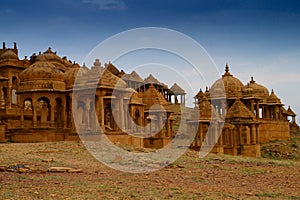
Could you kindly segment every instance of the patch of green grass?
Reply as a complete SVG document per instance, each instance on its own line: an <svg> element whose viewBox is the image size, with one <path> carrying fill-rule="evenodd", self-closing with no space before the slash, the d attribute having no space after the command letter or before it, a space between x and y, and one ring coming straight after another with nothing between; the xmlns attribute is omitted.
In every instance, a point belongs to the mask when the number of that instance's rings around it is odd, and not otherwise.
<svg viewBox="0 0 300 200"><path fill-rule="evenodd" d="M298 148L299 147L296 143L292 143L291 146L293 148Z"/></svg>
<svg viewBox="0 0 300 200"><path fill-rule="evenodd" d="M18 175L13 178L13 179L17 181L28 180L32 180L32 178L26 175Z"/></svg>
<svg viewBox="0 0 300 200"><path fill-rule="evenodd" d="M207 181L202 177L192 177L191 180L196 183L203 183Z"/></svg>
<svg viewBox="0 0 300 200"><path fill-rule="evenodd" d="M277 198L282 196L282 194L280 193L266 192L261 192L263 193L258 193L254 195L258 197L262 197Z"/></svg>
<svg viewBox="0 0 300 200"><path fill-rule="evenodd" d="M5 192L3 196L1 195L3 199L19 199L19 195L14 192L16 191L8 191L6 192Z"/></svg>
<svg viewBox="0 0 300 200"><path fill-rule="evenodd" d="M64 178L62 176L56 175L51 175L46 177L48 178L46 179L53 180L61 180Z"/></svg>
<svg viewBox="0 0 300 200"><path fill-rule="evenodd" d="M244 174L251 175L264 174L268 172L265 170L260 169L246 168L242 168L244 169L240 169L240 172Z"/></svg>

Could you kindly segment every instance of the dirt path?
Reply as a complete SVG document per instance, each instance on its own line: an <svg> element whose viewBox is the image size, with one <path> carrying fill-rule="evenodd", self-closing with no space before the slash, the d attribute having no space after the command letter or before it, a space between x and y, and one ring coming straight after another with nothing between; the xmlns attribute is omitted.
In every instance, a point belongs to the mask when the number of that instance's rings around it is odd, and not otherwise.
<svg viewBox="0 0 300 200"><path fill-rule="evenodd" d="M85 149L81 143L75 142L61 142L55 143L15 144L0 144L0 166L16 165L17 163L27 165L36 171L29 173L0 172L0 189L1 199L274 199L300 199L300 161L280 161L265 159L258 159L217 155L210 155L204 159L199 160L197 152L190 150L185 153L180 159L170 166L155 172L140 174L125 173L111 169L94 159ZM83 173L54 173L46 172L48 168L54 166L62 166L82 169Z"/></svg>

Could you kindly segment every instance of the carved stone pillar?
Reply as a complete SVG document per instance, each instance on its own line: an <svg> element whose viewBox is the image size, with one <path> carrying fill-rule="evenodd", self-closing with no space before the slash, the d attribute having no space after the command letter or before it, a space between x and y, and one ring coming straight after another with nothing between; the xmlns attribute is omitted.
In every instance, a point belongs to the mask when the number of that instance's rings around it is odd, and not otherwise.
<svg viewBox="0 0 300 200"><path fill-rule="evenodd" d="M250 101L250 109L253 114L254 112L254 100L252 98Z"/></svg>
<svg viewBox="0 0 300 200"><path fill-rule="evenodd" d="M159 113L157 115L158 122L157 126L158 124L157 130L159 134L158 133L159 137L162 137L162 131L163 125L162 120L163 122L162 115L163 114Z"/></svg>
<svg viewBox="0 0 300 200"><path fill-rule="evenodd" d="M250 126L251 141L251 144L256 144L256 129L255 131L256 128L254 124L253 124L251 125Z"/></svg>
<svg viewBox="0 0 300 200"><path fill-rule="evenodd" d="M119 127L122 131L125 130L124 123L124 118L125 118L124 114L123 97L121 96L119 96L119 112L118 116L119 120Z"/></svg>
<svg viewBox="0 0 300 200"><path fill-rule="evenodd" d="M84 111L86 119L86 128L89 129L90 129L90 99L88 98L86 98L85 103L86 110Z"/></svg>
<svg viewBox="0 0 300 200"><path fill-rule="evenodd" d="M37 126L37 104L36 100L32 100L33 112L33 127L36 128Z"/></svg>
<svg viewBox="0 0 300 200"><path fill-rule="evenodd" d="M256 117L258 120L259 116L259 104L257 100L256 102Z"/></svg>
<svg viewBox="0 0 300 200"><path fill-rule="evenodd" d="M259 142L259 126L257 123L255 126L256 130L255 128L256 136L256 144L260 143Z"/></svg>
<svg viewBox="0 0 300 200"><path fill-rule="evenodd" d="M199 123L199 130L200 144L199 143L200 147L202 146L203 138L203 130L202 123Z"/></svg>
<svg viewBox="0 0 300 200"><path fill-rule="evenodd" d="M53 98L51 98L50 101L50 127L55 127L55 102Z"/></svg>
<svg viewBox="0 0 300 200"><path fill-rule="evenodd" d="M167 113L166 129L166 137L171 137L170 130L170 113Z"/></svg>
<svg viewBox="0 0 300 200"><path fill-rule="evenodd" d="M252 129L250 125L249 128L250 129L249 132L246 128L246 144L249 145L251 144L251 129Z"/></svg>
<svg viewBox="0 0 300 200"><path fill-rule="evenodd" d="M20 113L20 124L21 128L24 128L24 103L22 102Z"/></svg>
<svg viewBox="0 0 300 200"><path fill-rule="evenodd" d="M239 141L239 142L241 146L244 142L243 143L242 129L242 125L238 125L238 129Z"/></svg>
<svg viewBox="0 0 300 200"><path fill-rule="evenodd" d="M65 128L66 128L67 123L65 122L67 121L66 118L67 114L66 116L67 113L66 112L67 109L66 108L67 104L66 106L66 99L64 96L62 99L62 112L61 110L62 116L62 127Z"/></svg>

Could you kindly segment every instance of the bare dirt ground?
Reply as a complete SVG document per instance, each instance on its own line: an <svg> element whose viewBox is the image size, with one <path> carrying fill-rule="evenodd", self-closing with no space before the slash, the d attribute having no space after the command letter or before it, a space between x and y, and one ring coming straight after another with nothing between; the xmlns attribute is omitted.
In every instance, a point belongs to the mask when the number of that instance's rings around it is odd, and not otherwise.
<svg viewBox="0 0 300 200"><path fill-rule="evenodd" d="M278 160L267 158L251 158L220 155L210 155L203 159L199 159L198 152L189 150L176 162L165 168L151 173L137 174L127 173L114 170L102 164L93 158L80 142L58 142L54 143L38 143L26 144L10 143L0 144L0 166L6 167L10 165L23 164L35 170L31 173L5 172L0 172L0 199L300 199L300 163L298 159L286 160ZM55 173L47 172L48 168L55 166L70 167L83 170L83 173Z"/></svg>

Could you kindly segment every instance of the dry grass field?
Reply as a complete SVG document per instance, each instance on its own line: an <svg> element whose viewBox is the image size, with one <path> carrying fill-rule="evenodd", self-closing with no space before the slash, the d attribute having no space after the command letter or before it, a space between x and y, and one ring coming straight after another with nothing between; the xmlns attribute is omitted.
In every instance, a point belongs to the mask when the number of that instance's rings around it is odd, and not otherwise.
<svg viewBox="0 0 300 200"><path fill-rule="evenodd" d="M0 189L1 199L127 199L300 199L300 163L296 155L290 159L276 158L271 152L278 146L277 142L263 148L263 154L265 158L258 158L237 157L222 155L209 155L203 159L198 159L198 152L189 150L174 163L158 171L141 174L126 173L111 169L93 158L80 142L58 142L54 143L32 143L28 144L10 143L0 144ZM77 169L82 169L82 173L56 173L46 171L51 167L71 167ZM16 166L16 164L22 164L29 167L32 171L31 173L10 172L5 169L9 166ZM293 139L289 144L291 148L299 151L298 141Z"/></svg>

